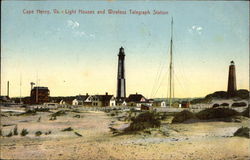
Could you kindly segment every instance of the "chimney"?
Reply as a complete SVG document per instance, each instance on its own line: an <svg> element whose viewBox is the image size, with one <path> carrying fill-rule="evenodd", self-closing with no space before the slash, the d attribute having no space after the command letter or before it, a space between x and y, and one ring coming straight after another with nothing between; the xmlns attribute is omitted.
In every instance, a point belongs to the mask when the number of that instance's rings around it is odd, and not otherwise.
<svg viewBox="0 0 250 160"><path fill-rule="evenodd" d="M86 96L88 96L88 93L86 93Z"/></svg>
<svg viewBox="0 0 250 160"><path fill-rule="evenodd" d="M9 98L9 80L7 83L7 95Z"/></svg>
<svg viewBox="0 0 250 160"><path fill-rule="evenodd" d="M106 95L108 95L108 92L106 92Z"/></svg>

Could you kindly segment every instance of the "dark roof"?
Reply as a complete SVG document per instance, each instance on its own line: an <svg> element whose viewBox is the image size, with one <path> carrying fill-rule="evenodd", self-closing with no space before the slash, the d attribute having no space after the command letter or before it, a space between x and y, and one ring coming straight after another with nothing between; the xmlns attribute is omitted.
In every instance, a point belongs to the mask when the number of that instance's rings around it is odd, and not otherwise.
<svg viewBox="0 0 250 160"><path fill-rule="evenodd" d="M84 101L90 96L86 95L79 95L75 97L77 98L75 99Z"/></svg>
<svg viewBox="0 0 250 160"><path fill-rule="evenodd" d="M42 90L47 90L48 91L49 90L48 87L35 87L31 90L37 90L35 89Z"/></svg>
<svg viewBox="0 0 250 160"><path fill-rule="evenodd" d="M67 97L50 97L50 99L56 102L60 102L61 100L68 101L72 101L77 98L75 97L77 96L69 96Z"/></svg>
<svg viewBox="0 0 250 160"><path fill-rule="evenodd" d="M112 99L113 95L95 95L95 97L96 97L101 101L110 101Z"/></svg>
<svg viewBox="0 0 250 160"><path fill-rule="evenodd" d="M143 95L139 94L130 94L126 101L127 102L140 102L142 98L146 99Z"/></svg>

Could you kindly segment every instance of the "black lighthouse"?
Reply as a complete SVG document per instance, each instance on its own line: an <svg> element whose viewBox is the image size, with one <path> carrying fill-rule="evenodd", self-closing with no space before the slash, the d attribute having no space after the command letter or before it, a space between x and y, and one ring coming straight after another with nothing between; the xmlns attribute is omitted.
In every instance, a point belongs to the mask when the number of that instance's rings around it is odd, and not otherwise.
<svg viewBox="0 0 250 160"><path fill-rule="evenodd" d="M117 83L117 99L118 103L124 101L126 97L126 89L125 72L125 66L124 62L125 58L124 48L122 46L119 51L118 58L118 66Z"/></svg>
<svg viewBox="0 0 250 160"><path fill-rule="evenodd" d="M227 92L229 97L231 97L235 96L237 88L236 85L236 79L235 66L234 61L231 61L231 63L229 67L228 83L228 85Z"/></svg>

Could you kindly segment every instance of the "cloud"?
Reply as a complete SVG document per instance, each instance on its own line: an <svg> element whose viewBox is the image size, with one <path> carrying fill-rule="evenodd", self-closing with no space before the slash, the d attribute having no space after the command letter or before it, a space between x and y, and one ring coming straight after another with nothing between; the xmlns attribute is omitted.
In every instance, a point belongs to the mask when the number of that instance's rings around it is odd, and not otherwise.
<svg viewBox="0 0 250 160"><path fill-rule="evenodd" d="M91 33L88 33L80 29L83 27L80 27L80 23L76 21L71 20L67 20L66 23L66 27L69 28L64 31L70 32L73 36L78 37L80 37L93 38L91 39L95 38L95 34ZM64 30L61 30L60 28L56 30L59 32L61 32Z"/></svg>
<svg viewBox="0 0 250 160"><path fill-rule="evenodd" d="M74 30L73 32L72 32L74 36L79 37L84 37L91 38L95 38L95 35L94 34L90 34L86 33L83 31Z"/></svg>
<svg viewBox="0 0 250 160"><path fill-rule="evenodd" d="M196 34L197 34L201 35L203 30L203 27L195 25L192 26L192 27L188 29L189 33Z"/></svg>
<svg viewBox="0 0 250 160"><path fill-rule="evenodd" d="M75 31L72 33L76 36L77 36L81 37L86 35L84 31Z"/></svg>
<svg viewBox="0 0 250 160"><path fill-rule="evenodd" d="M67 26L73 29L75 29L79 27L81 25L76 21L68 20L67 22Z"/></svg>

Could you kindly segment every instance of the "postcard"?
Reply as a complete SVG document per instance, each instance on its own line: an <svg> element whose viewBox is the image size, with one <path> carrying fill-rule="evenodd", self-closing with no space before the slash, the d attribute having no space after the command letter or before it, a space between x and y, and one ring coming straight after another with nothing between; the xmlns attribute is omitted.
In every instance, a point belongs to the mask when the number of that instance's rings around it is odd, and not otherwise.
<svg viewBox="0 0 250 160"><path fill-rule="evenodd" d="M196 160L245 160L250 159L249 130L249 1L139 1L116 0L98 1L21 1L3 0L1 4L0 107L1 119L0 138L0 159L122 159L126 160L137 159Z"/></svg>

